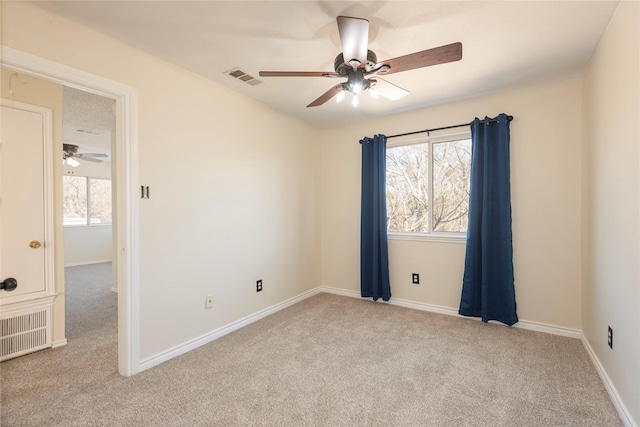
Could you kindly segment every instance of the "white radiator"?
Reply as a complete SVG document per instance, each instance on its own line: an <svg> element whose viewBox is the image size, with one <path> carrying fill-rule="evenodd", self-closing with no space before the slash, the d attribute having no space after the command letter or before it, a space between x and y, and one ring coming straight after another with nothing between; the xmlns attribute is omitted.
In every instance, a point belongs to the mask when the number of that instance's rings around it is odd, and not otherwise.
<svg viewBox="0 0 640 427"><path fill-rule="evenodd" d="M51 306L31 308L28 312L14 312L6 315L4 313L0 319L0 361L6 360L42 349L51 347Z"/></svg>

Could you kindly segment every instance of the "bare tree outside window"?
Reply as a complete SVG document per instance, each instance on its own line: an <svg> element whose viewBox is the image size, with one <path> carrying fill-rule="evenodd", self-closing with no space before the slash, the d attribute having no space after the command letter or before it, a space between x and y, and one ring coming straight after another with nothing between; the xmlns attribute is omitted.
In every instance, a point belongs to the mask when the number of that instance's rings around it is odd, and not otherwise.
<svg viewBox="0 0 640 427"><path fill-rule="evenodd" d="M468 224L469 193L471 162L471 140L459 140L433 144L433 166L434 170L433 179L433 231L466 232Z"/></svg>
<svg viewBox="0 0 640 427"><path fill-rule="evenodd" d="M466 232L468 219L469 183L471 160L471 141L467 139L435 143L427 142L404 146L388 147L386 151L386 168L388 231L394 232L417 233L446 232Z"/></svg>
<svg viewBox="0 0 640 427"><path fill-rule="evenodd" d="M414 145L386 148L386 161L387 215L389 231L412 232L428 232L429 198L429 152L427 143Z"/></svg>
<svg viewBox="0 0 640 427"><path fill-rule="evenodd" d="M63 207L64 225L83 225L87 224L87 177L71 176L64 175L63 180Z"/></svg>
<svg viewBox="0 0 640 427"><path fill-rule="evenodd" d="M112 208L111 185L111 181L106 179L99 179L89 178L90 198L90 213L91 223L111 224L112 220Z"/></svg>
<svg viewBox="0 0 640 427"><path fill-rule="evenodd" d="M64 225L112 224L112 212L111 181L107 179L100 179L65 175L63 178L63 201Z"/></svg>

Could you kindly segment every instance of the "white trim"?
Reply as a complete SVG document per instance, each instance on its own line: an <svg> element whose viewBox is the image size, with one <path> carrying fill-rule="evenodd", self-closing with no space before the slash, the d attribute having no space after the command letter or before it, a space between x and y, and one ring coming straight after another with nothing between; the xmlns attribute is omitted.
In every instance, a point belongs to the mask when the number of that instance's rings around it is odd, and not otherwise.
<svg viewBox="0 0 640 427"><path fill-rule="evenodd" d="M454 316L459 317L463 317L458 315L457 310L448 307L436 305L417 302L395 298L392 297L388 303L392 305L424 311L440 314Z"/></svg>
<svg viewBox="0 0 640 427"><path fill-rule="evenodd" d="M103 223L99 224L87 224L73 225L67 224L69 225L63 225L64 230L75 229L84 229L105 228L110 228L112 227L112 223Z"/></svg>
<svg viewBox="0 0 640 427"><path fill-rule="evenodd" d="M639 424L635 422L619 395L613 383L609 377L583 333L579 330L530 321L521 321L516 324L512 327L572 338L579 339L582 343L605 387L623 423L627 427L637 427ZM464 316L460 316L455 309L446 307L392 298L388 304L425 311L454 316L461 317L472 320L481 320L481 319ZM360 294L354 291L322 286L318 290L322 292L361 299ZM494 323L502 325L501 323L491 321L490 323Z"/></svg>
<svg viewBox="0 0 640 427"><path fill-rule="evenodd" d="M262 310L210 332L167 350L140 361L140 371L145 370L160 364L211 342L228 334L286 308L310 297L320 293L320 288L316 288Z"/></svg>
<svg viewBox="0 0 640 427"><path fill-rule="evenodd" d="M462 317L458 315L457 310L447 307L401 299L393 298L386 302L382 301L377 301L386 304L393 305L424 311L440 314ZM322 286L319 288L321 292L350 297L358 299L365 299L356 291L347 290Z"/></svg>
<svg viewBox="0 0 640 427"><path fill-rule="evenodd" d="M52 344L51 348L53 349L65 346L66 344L67 346L67 338L60 340L52 343Z"/></svg>
<svg viewBox="0 0 640 427"><path fill-rule="evenodd" d="M440 314L448 315L478 321L482 320L478 318L458 315L458 310L454 308L395 298L392 297L388 302L381 302L387 304ZM525 321L521 320L512 327L528 330L579 339L583 336L580 330L573 329L531 321ZM317 289L323 292L350 297L359 299L363 299L357 291L347 290L323 286ZM505 326L499 322L489 321L492 323Z"/></svg>
<svg viewBox="0 0 640 427"><path fill-rule="evenodd" d="M411 139L395 141L392 143L387 143L387 150L390 149L415 145L427 145L428 149L428 202L430 206L434 203L433 199L434 191L434 161L433 148L434 144L447 142L471 140L471 129L463 132L457 132L434 136L429 135L417 138L413 135ZM466 243L467 232L445 232L433 230L433 215L429 214L427 217L427 232L413 232L387 231L388 239L395 240L428 241L454 243Z"/></svg>
<svg viewBox="0 0 640 427"><path fill-rule="evenodd" d="M53 216L54 209L53 204L53 140L52 109L3 98L0 98L0 105L14 109L42 115L43 137L42 145L43 161L43 197L44 233L42 245L44 252L44 290L26 294L20 294L15 296L4 294L0 300L0 306L5 306L39 298L55 295L55 263L54 259L55 251L54 225Z"/></svg>
<svg viewBox="0 0 640 427"><path fill-rule="evenodd" d="M613 383L607 374L586 337L581 332L581 339L582 343L605 387L625 427L631 427L638 426L638 423L635 423L631 414L625 406L616 389Z"/></svg>
<svg viewBox="0 0 640 427"><path fill-rule="evenodd" d="M337 295L350 297L359 299L363 299L362 298L358 292L344 289L322 286L318 288L320 292L322 292Z"/></svg>
<svg viewBox="0 0 640 427"><path fill-rule="evenodd" d="M470 128L466 131L460 132L460 131L441 134L437 136L432 136L428 135L419 137L412 135L405 137L400 137L392 142L387 142L387 147L391 148L410 145L414 145L424 143L438 143L470 139L472 137ZM444 130L436 132L446 132ZM451 129L447 130L451 132Z"/></svg>
<svg viewBox="0 0 640 427"><path fill-rule="evenodd" d="M577 339L581 339L582 335L581 331L577 329L567 328L559 326L546 324L532 321L520 320L512 327L523 329L555 335L567 337Z"/></svg>
<svg viewBox="0 0 640 427"><path fill-rule="evenodd" d="M289 299L210 332L140 361L140 371L146 370L211 342L241 328L264 318L281 310L322 292L332 294L354 298L361 299L359 292L348 290L321 286ZM461 316L452 308L393 298L387 304L424 311L453 316L474 320L478 319ZM581 337L580 331L534 322L520 321L515 327L546 333L577 338Z"/></svg>
<svg viewBox="0 0 640 427"><path fill-rule="evenodd" d="M137 191L138 175L137 140L138 134L137 89L96 75L23 52L0 44L1 63L3 67L81 90L110 98L116 100L116 147L115 158L117 170L117 235L116 244L119 249L117 268L118 282L121 290L118 294L118 364L120 374L126 376L133 375L139 371L139 356L138 345L139 339L138 304L139 282L139 240Z"/></svg>
<svg viewBox="0 0 640 427"><path fill-rule="evenodd" d="M321 286L316 288L265 309L189 341L141 361L139 366L141 371L151 368L206 344L288 307L320 293L326 293L359 299L363 299L358 292L344 289ZM606 388L621 419L626 427L632 427L637 426L631 416L594 352L581 331L569 328L529 321L519 321L514 327L550 334L580 339ZM459 317L471 320L479 320L481 319L460 316L455 309L447 307L399 299L391 299L387 304L429 312Z"/></svg>
<svg viewBox="0 0 640 427"><path fill-rule="evenodd" d="M388 240L422 241L431 242L442 242L449 243L466 244L466 233L454 233L434 232L430 233L404 232L396 232L388 231Z"/></svg>
<svg viewBox="0 0 640 427"><path fill-rule="evenodd" d="M64 267L67 268L67 267L71 267L96 264L112 262L112 259L105 259L101 260L94 260L86 261L71 263L65 263Z"/></svg>
<svg viewBox="0 0 640 427"><path fill-rule="evenodd" d="M33 298L25 301L15 302L9 305L2 307L2 317L12 317L17 313L25 311L29 311L43 307L48 307L52 306L54 299L57 295L48 295L43 297Z"/></svg>

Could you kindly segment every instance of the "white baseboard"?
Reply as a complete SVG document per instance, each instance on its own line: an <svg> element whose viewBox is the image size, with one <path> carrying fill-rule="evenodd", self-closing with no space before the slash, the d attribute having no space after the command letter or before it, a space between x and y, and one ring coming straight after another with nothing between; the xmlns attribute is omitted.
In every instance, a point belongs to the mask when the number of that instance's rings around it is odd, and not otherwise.
<svg viewBox="0 0 640 427"><path fill-rule="evenodd" d="M272 306L170 349L141 361L137 372L141 372L213 341L221 337L317 294L321 292L354 298L363 299L358 292L343 289L321 286ZM573 338L581 340L605 387L625 427L638 427L620 398L615 387L609 378L590 345L580 330L562 327L529 321L519 321L514 327ZM481 320L479 319L459 315L456 309L447 307L394 298L388 302L382 302L393 305L440 314L455 316L472 320ZM66 340L53 343L53 348L65 345Z"/></svg>
<svg viewBox="0 0 640 427"><path fill-rule="evenodd" d="M536 322L520 320L514 327L545 333L573 338L581 340L605 387L623 423L627 427L637 427L638 425L632 418L626 407L620 398L615 387L606 373L592 348L580 330L568 328ZM459 315L457 310L452 308L393 298L389 301L384 303L435 313L455 316L473 320L480 320L482 319L463 316ZM335 288L323 287L317 288L322 292L362 299L358 292Z"/></svg>
<svg viewBox="0 0 640 427"><path fill-rule="evenodd" d="M582 335L581 331L577 329L566 328L564 327L536 322L523 320L519 320L513 327L545 333L567 337L577 339L581 339Z"/></svg>
<svg viewBox="0 0 640 427"><path fill-rule="evenodd" d="M359 293L354 291L346 290L344 289L322 286L318 288L316 288L321 292L328 293L338 295L361 299L361 297Z"/></svg>
<svg viewBox="0 0 640 427"><path fill-rule="evenodd" d="M65 338L66 339L59 340L52 343L52 347L50 348L56 348L61 347L67 345L67 339Z"/></svg>
<svg viewBox="0 0 640 427"><path fill-rule="evenodd" d="M288 307L317 294L320 292L319 288L315 288L302 294L279 303L215 330L165 351L151 357L141 360L137 373L141 372L211 342L221 337Z"/></svg>
<svg viewBox="0 0 640 427"><path fill-rule="evenodd" d="M454 308L400 299L392 298L387 302L382 302L388 304L424 311L459 317L472 320L480 320L482 319L458 315L458 310ZM581 331L573 329L524 320L521 320L512 327L514 327L546 333L574 338L581 339L582 335ZM358 292L341 289L321 286L323 287L317 288L322 292L362 299ZM490 323L495 323L501 325L503 323L491 321Z"/></svg>
<svg viewBox="0 0 640 427"><path fill-rule="evenodd" d="M585 336L581 332L581 340L585 349L588 354L610 397L625 427L636 427L639 425L634 420L624 404L611 380L608 376L605 370Z"/></svg>
<svg viewBox="0 0 640 427"><path fill-rule="evenodd" d="M110 259L107 259L103 260L94 260L86 261L71 263L65 263L64 267L72 267L86 265L104 263L112 262L112 260Z"/></svg>

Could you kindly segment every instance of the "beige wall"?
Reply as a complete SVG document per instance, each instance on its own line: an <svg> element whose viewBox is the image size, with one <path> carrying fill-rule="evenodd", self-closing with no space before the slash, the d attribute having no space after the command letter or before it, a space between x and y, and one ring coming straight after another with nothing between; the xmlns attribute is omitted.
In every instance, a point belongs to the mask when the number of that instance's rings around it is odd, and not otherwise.
<svg viewBox="0 0 640 427"><path fill-rule="evenodd" d="M98 226L78 226L64 227L64 263L65 267L112 261L112 225L100 225Z"/></svg>
<svg viewBox="0 0 640 427"><path fill-rule="evenodd" d="M640 421L640 283L639 261L640 253L640 174L639 170L640 142L640 61L639 2L622 2L591 61L584 79L584 133L583 214L585 219L583 229L583 333L634 419L637 426ZM614 332L614 344L611 350L607 345L607 326L611 326Z"/></svg>
<svg viewBox="0 0 640 427"><path fill-rule="evenodd" d="M355 291L359 290L360 138L378 133L391 134L470 121L474 116L512 114L511 150L514 258L518 314L522 320L583 330L630 411L638 418L638 359L638 259L638 3L623 3L600 46L584 80L571 80L457 102L332 129L316 130L228 90L97 33L25 3L2 2L2 41L5 45L135 87L139 95L139 171L141 184L151 186L151 198L140 203L140 357L147 358L320 285ZM457 310L459 301L465 244L395 241L389 242L393 297ZM612 351L606 348L606 324L614 326L617 344ZM214 295L214 310L203 310L204 295ZM411 272L421 272L422 285L410 285ZM255 294L255 279L264 279L265 291ZM610 206L631 206L613 211Z"/></svg>
<svg viewBox="0 0 640 427"><path fill-rule="evenodd" d="M580 294L581 272L580 259L581 175L581 96L579 79L468 100L382 118L324 131L322 137L322 285L359 292L360 146L357 141L365 135L371 136L375 133L394 134L473 121L474 116L495 116L502 111L515 117L511 125L511 170L515 283L519 318L523 320L580 330L581 317ZM465 249L464 243L422 242L391 240L389 244L392 297L458 310L459 306ZM421 285L412 285L411 272L421 273Z"/></svg>
<svg viewBox="0 0 640 427"><path fill-rule="evenodd" d="M2 40L5 45L138 88L139 107L139 183L151 187L151 199L139 201L140 249L140 287L139 291L140 357L144 360L318 286L318 222L316 216L316 192L318 148L312 128L229 90L29 4L18 2L2 2ZM204 302L207 294L214 296L214 309L204 310ZM264 280L264 292L255 293L256 279Z"/></svg>
<svg viewBox="0 0 640 427"><path fill-rule="evenodd" d="M0 68L0 93L3 98L48 108L52 110L53 146L52 154L54 159L62 159L62 107L63 103L62 86L54 83L23 74L13 79L12 90L14 94L10 94L9 82L12 71ZM54 213L55 265L54 271L55 291L57 295L54 300L52 314L53 322L52 341L54 345L64 341L65 337L65 322L64 269L62 213L62 163L53 161Z"/></svg>

